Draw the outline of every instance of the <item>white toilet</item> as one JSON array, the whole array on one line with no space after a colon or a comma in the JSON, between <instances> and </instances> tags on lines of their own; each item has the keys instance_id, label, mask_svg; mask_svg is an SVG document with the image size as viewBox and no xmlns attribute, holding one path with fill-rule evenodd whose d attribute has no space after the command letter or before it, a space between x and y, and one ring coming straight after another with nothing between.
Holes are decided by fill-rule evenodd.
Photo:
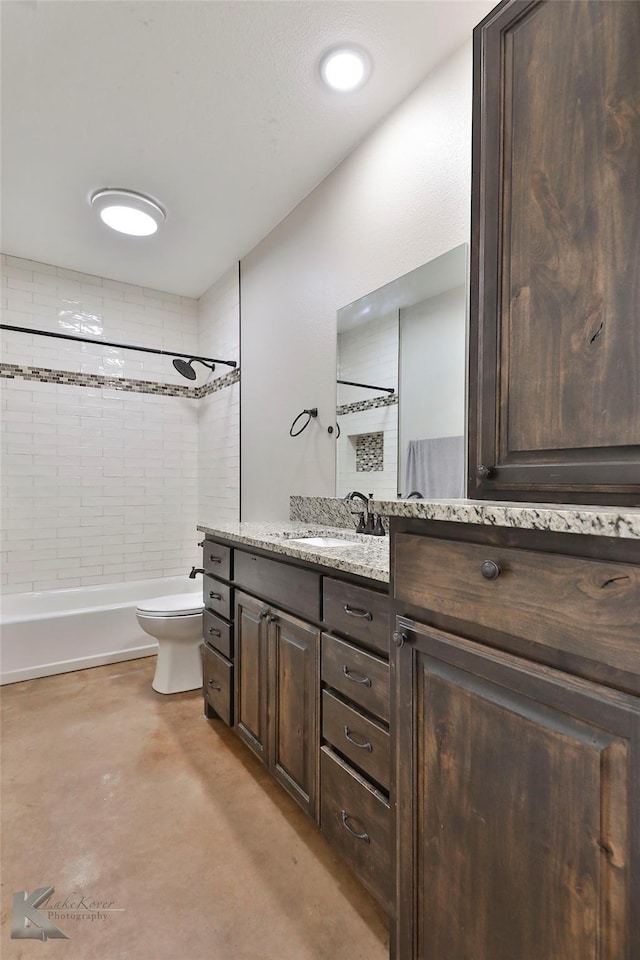
<instances>
[{"instance_id":1,"label":"white toilet","mask_svg":"<svg viewBox=\"0 0 640 960\"><path fill-rule=\"evenodd\" d=\"M202 617L203 603L198 594L185 593L176 595L158 597L140 602L136 610L136 617L141 628L158 641L159 647L155 675L152 683L153 689L162 694L171 694L196 689L202 686L202 665L200 649L202 642Z\"/></svg>"}]
</instances>

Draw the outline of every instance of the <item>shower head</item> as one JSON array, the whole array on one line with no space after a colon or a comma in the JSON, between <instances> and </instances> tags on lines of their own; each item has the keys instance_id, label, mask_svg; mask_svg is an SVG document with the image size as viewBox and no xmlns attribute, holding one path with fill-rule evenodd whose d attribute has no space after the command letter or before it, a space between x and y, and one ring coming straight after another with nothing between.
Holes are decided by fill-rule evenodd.
<instances>
[{"instance_id":1,"label":"shower head","mask_svg":"<svg viewBox=\"0 0 640 960\"><path fill-rule=\"evenodd\" d=\"M192 365L196 360L198 358L193 358L188 361L177 357L173 359L173 366L182 376L190 380L195 380L197 375ZM215 364L209 364L202 360L197 360L197 362L201 363L212 371L215 370Z\"/></svg>"}]
</instances>

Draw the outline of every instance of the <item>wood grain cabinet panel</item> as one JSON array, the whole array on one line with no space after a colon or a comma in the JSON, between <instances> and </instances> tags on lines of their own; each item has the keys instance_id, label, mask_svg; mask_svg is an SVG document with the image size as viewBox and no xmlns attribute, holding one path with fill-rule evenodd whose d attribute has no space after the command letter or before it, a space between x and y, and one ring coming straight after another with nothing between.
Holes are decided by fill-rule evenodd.
<instances>
[{"instance_id":1,"label":"wood grain cabinet panel","mask_svg":"<svg viewBox=\"0 0 640 960\"><path fill-rule=\"evenodd\" d=\"M233 666L230 662L204 643L201 648L203 663L203 691L205 702L205 714L209 719L217 715L230 727L233 723Z\"/></svg>"},{"instance_id":2,"label":"wood grain cabinet panel","mask_svg":"<svg viewBox=\"0 0 640 960\"><path fill-rule=\"evenodd\" d=\"M323 681L376 716L388 722L390 713L389 692L389 663L329 634L323 633L322 640L321 675Z\"/></svg>"},{"instance_id":3,"label":"wood grain cabinet panel","mask_svg":"<svg viewBox=\"0 0 640 960\"><path fill-rule=\"evenodd\" d=\"M238 736L266 763L268 657L268 635L264 628L264 622L268 609L265 603L236 591L235 620L236 641L235 646L235 729Z\"/></svg>"},{"instance_id":4,"label":"wood grain cabinet panel","mask_svg":"<svg viewBox=\"0 0 640 960\"><path fill-rule=\"evenodd\" d=\"M387 655L389 650L390 616L388 594L338 580L326 577L323 580L323 620L331 630L352 638L372 649Z\"/></svg>"},{"instance_id":5,"label":"wood grain cabinet panel","mask_svg":"<svg viewBox=\"0 0 640 960\"><path fill-rule=\"evenodd\" d=\"M393 914L393 903L390 861L390 808L387 798L327 747L323 746L321 750L321 773L322 781L320 826L323 833L332 845L347 861L363 883L383 905L389 913Z\"/></svg>"},{"instance_id":6,"label":"wood grain cabinet panel","mask_svg":"<svg viewBox=\"0 0 640 960\"><path fill-rule=\"evenodd\" d=\"M319 747L319 674L320 630L280 611L271 610L266 622L269 628L270 664L269 700L270 708L269 735L269 765L274 776L312 818L316 819L318 751Z\"/></svg>"},{"instance_id":7,"label":"wood grain cabinet panel","mask_svg":"<svg viewBox=\"0 0 640 960\"><path fill-rule=\"evenodd\" d=\"M398 533L394 574L396 599L429 610L539 644L542 659L547 648L610 667L633 678L640 678L640 565L607 562L535 551L402 534Z\"/></svg>"},{"instance_id":8,"label":"wood grain cabinet panel","mask_svg":"<svg viewBox=\"0 0 640 960\"><path fill-rule=\"evenodd\" d=\"M638 859L640 811L632 799L639 779L640 700L407 621L399 621L407 639L400 651L397 678L401 710L396 727L399 905L397 959L411 960L632 960L640 955L640 933L636 907L640 881Z\"/></svg>"},{"instance_id":9,"label":"wood grain cabinet panel","mask_svg":"<svg viewBox=\"0 0 640 960\"><path fill-rule=\"evenodd\" d=\"M637 504L640 500L640 186L640 3L603 0L510 0L498 6L475 31L474 72L474 134L472 230L469 495L491 499Z\"/></svg>"}]
</instances>

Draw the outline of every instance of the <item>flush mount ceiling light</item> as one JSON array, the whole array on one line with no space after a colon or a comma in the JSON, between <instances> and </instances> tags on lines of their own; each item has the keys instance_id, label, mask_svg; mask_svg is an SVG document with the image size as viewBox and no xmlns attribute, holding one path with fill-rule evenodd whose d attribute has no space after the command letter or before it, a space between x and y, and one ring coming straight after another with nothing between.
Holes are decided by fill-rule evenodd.
<instances>
[{"instance_id":1,"label":"flush mount ceiling light","mask_svg":"<svg viewBox=\"0 0 640 960\"><path fill-rule=\"evenodd\" d=\"M345 45L333 48L324 55L320 63L320 72L324 83L332 89L344 92L352 91L363 85L369 76L370 64L367 54L361 49L353 45Z\"/></svg>"},{"instance_id":2,"label":"flush mount ceiling light","mask_svg":"<svg viewBox=\"0 0 640 960\"><path fill-rule=\"evenodd\" d=\"M90 200L91 205L99 214L103 222L111 228L119 232L135 236L148 236L154 234L166 218L166 214L157 202L146 196L129 190L110 188L105 188L97 191L91 195Z\"/></svg>"}]
</instances>

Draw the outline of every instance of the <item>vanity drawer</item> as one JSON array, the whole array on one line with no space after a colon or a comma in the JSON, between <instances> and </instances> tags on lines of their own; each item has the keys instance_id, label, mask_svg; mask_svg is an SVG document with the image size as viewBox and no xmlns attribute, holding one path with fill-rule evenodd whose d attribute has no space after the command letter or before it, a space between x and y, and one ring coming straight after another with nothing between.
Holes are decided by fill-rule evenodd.
<instances>
[{"instance_id":1,"label":"vanity drawer","mask_svg":"<svg viewBox=\"0 0 640 960\"><path fill-rule=\"evenodd\" d=\"M237 586L256 594L265 599L317 622L320 618L320 574L235 549L234 554L234 579Z\"/></svg>"},{"instance_id":2,"label":"vanity drawer","mask_svg":"<svg viewBox=\"0 0 640 960\"><path fill-rule=\"evenodd\" d=\"M215 579L209 575L203 576L203 597L205 606L214 612L229 620L231 619L232 603L232 588L228 585Z\"/></svg>"},{"instance_id":3,"label":"vanity drawer","mask_svg":"<svg viewBox=\"0 0 640 960\"><path fill-rule=\"evenodd\" d=\"M485 627L547 647L635 674L640 675L640 566L553 554L523 549L437 539L410 534L397 534L394 577L396 599L428 610Z\"/></svg>"},{"instance_id":4,"label":"vanity drawer","mask_svg":"<svg viewBox=\"0 0 640 960\"><path fill-rule=\"evenodd\" d=\"M390 606L388 594L378 592L331 578L325 577L323 581L323 620L332 630L353 638L374 649L389 654Z\"/></svg>"},{"instance_id":5,"label":"vanity drawer","mask_svg":"<svg viewBox=\"0 0 640 960\"><path fill-rule=\"evenodd\" d=\"M323 746L321 750L321 831L336 850L346 859L361 881L391 914L392 913L390 838L390 811L388 802L385 797L327 747Z\"/></svg>"},{"instance_id":6,"label":"vanity drawer","mask_svg":"<svg viewBox=\"0 0 640 960\"><path fill-rule=\"evenodd\" d=\"M387 729L350 706L325 689L322 698L323 713L322 736L327 741L385 789L389 790L389 733Z\"/></svg>"},{"instance_id":7,"label":"vanity drawer","mask_svg":"<svg viewBox=\"0 0 640 960\"><path fill-rule=\"evenodd\" d=\"M233 665L215 651L203 644L201 649L203 661L203 692L205 700L209 707L230 727L233 723Z\"/></svg>"},{"instance_id":8,"label":"vanity drawer","mask_svg":"<svg viewBox=\"0 0 640 960\"><path fill-rule=\"evenodd\" d=\"M233 659L233 629L231 625L209 611L205 609L203 613L203 638L207 644L213 647L229 659Z\"/></svg>"},{"instance_id":9,"label":"vanity drawer","mask_svg":"<svg viewBox=\"0 0 640 960\"><path fill-rule=\"evenodd\" d=\"M218 577L224 580L232 580L232 548L210 540L205 540L203 546L203 567L208 574Z\"/></svg>"},{"instance_id":10,"label":"vanity drawer","mask_svg":"<svg viewBox=\"0 0 640 960\"><path fill-rule=\"evenodd\" d=\"M388 722L389 718L389 666L387 662L348 643L325 633L322 637L322 659L321 676L323 681L363 707L373 714Z\"/></svg>"}]
</instances>

